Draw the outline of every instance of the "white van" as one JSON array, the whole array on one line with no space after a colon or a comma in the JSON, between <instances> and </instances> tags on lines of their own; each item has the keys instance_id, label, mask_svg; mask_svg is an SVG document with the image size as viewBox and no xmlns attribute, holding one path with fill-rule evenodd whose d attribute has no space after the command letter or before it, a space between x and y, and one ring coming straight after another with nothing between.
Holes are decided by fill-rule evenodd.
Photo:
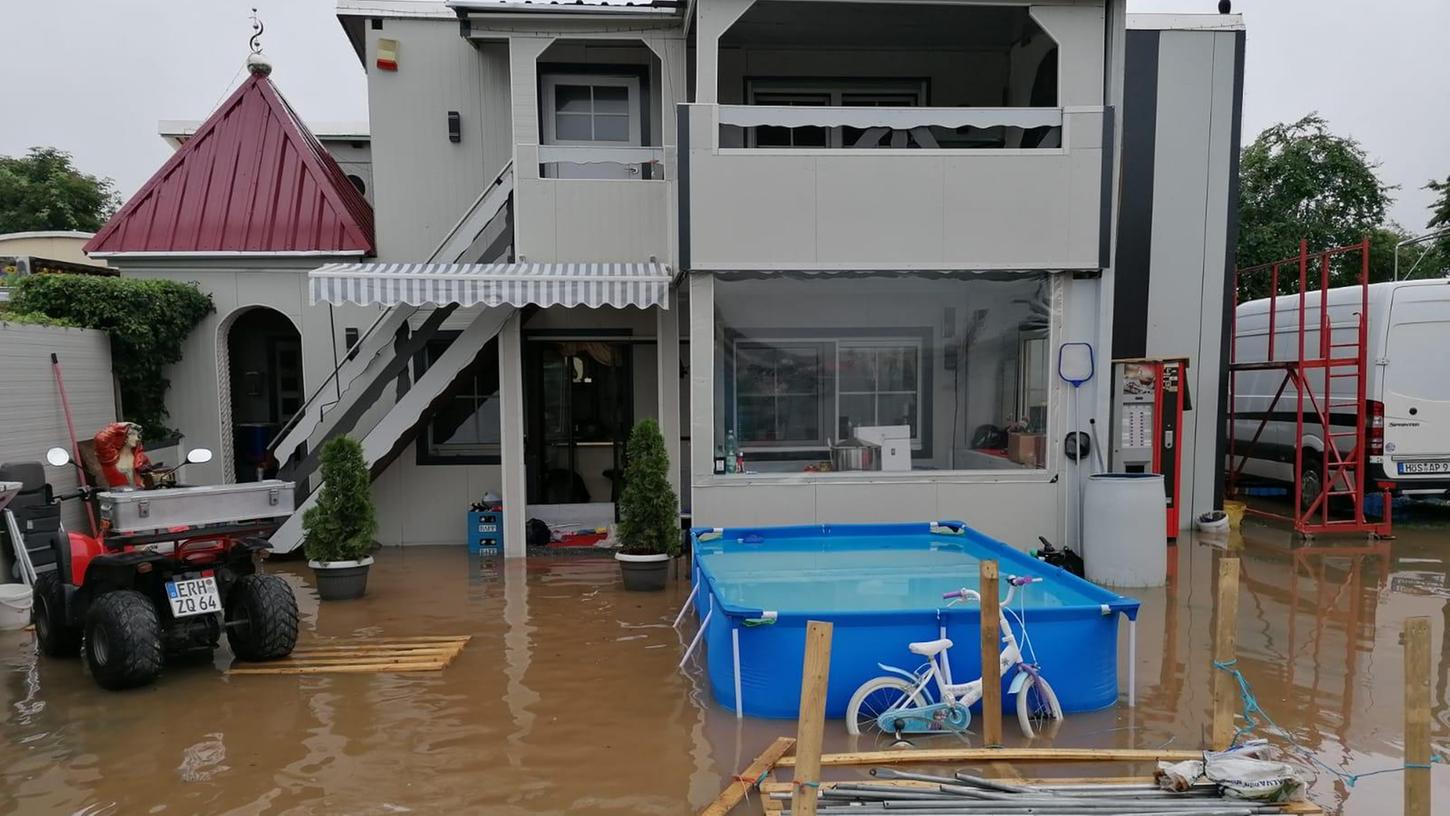
<instances>
[{"instance_id":1,"label":"white van","mask_svg":"<svg viewBox=\"0 0 1450 816\"><path fill-rule=\"evenodd\" d=\"M1367 371L1364 412L1355 411L1357 381L1351 368L1332 368L1329 410L1335 447L1347 456L1354 449L1354 417L1364 416L1369 460L1365 481L1366 494L1384 485L1398 494L1432 494L1450 491L1450 278L1379 283L1368 286ZM1234 451L1228 466L1232 471L1247 454L1241 475L1293 483L1297 396L1291 383L1275 404L1274 397L1284 380L1285 370L1268 366L1234 373ZM1323 370L1310 370L1304 402L1303 506L1307 507L1325 489L1322 463L1325 446L1323 429L1308 394L1324 401ZM1234 362L1239 365L1269 360L1270 298L1239 304L1236 314ZM1353 356L1362 302L1360 286L1328 290L1330 358ZM1274 361L1299 360L1298 294L1273 298ZM1320 291L1305 294L1304 360L1322 359ZM1342 491L1348 486L1336 483L1330 490Z\"/></svg>"}]
</instances>

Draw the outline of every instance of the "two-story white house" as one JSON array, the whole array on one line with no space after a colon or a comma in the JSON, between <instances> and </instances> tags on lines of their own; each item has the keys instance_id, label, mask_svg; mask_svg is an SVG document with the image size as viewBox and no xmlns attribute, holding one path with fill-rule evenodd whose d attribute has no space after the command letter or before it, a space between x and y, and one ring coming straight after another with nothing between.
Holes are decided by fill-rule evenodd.
<instances>
[{"instance_id":1,"label":"two-story white house","mask_svg":"<svg viewBox=\"0 0 1450 816\"><path fill-rule=\"evenodd\" d=\"M1186 521L1221 498L1223 331L1231 250L1244 34L1236 16L1126 16L1124 0L832 2L828 0L688 0L620 5L482 0L340 0L338 17L368 76L370 161L376 252L287 264L289 311L300 315L306 399L289 406L268 446L284 473L314 489L317 446L339 432L365 439L385 543L461 543L466 505L488 491L504 496L506 553L522 556L526 518L607 523L621 484L624 442L634 421L659 419L692 523L709 526L959 518L1019 546L1071 536L1070 491L1079 466L1063 455L1071 388L1057 376L1057 351L1065 342L1089 343L1101 373L1114 357L1188 356L1194 407L1183 431ZM897 450L886 470L844 471L830 467L833 446L887 432ZM199 374L173 384L173 400L223 415L205 395L217 382ZM1085 384L1075 426L1108 416L1105 376ZM233 433L210 419L187 431L195 445ZM279 550L297 545L300 513L273 538Z\"/></svg>"}]
</instances>

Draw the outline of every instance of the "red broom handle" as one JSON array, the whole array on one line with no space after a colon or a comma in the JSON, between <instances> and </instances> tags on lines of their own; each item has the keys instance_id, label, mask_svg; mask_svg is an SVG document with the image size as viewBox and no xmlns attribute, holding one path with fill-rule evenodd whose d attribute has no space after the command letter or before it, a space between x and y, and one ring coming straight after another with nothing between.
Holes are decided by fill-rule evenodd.
<instances>
[{"instance_id":1,"label":"red broom handle","mask_svg":"<svg viewBox=\"0 0 1450 816\"><path fill-rule=\"evenodd\" d=\"M72 454L79 484L85 485L87 481L75 431L73 420L63 379L62 371L57 355L52 352L51 357L54 374L69 435L72 448ZM93 506L89 501L84 501L92 537L96 536L100 533ZM62 546L68 546L67 542L62 542Z\"/></svg>"}]
</instances>

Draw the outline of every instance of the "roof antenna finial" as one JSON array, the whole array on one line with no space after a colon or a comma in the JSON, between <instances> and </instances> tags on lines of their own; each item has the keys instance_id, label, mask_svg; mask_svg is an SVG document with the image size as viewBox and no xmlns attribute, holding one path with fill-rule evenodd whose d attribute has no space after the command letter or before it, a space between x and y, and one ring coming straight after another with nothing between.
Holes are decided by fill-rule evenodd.
<instances>
[{"instance_id":1,"label":"roof antenna finial","mask_svg":"<svg viewBox=\"0 0 1450 816\"><path fill-rule=\"evenodd\" d=\"M249 44L251 52L247 59L247 67L251 73L262 76L268 76L272 71L272 65L269 59L262 54L261 36L265 29L264 25L257 15L257 8L253 7L250 19L253 33L249 39Z\"/></svg>"}]
</instances>

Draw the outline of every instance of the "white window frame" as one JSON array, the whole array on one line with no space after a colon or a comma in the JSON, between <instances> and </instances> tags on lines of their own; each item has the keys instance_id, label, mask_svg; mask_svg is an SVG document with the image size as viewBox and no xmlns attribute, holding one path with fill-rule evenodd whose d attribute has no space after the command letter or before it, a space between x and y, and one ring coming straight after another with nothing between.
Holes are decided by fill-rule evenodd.
<instances>
[{"instance_id":1,"label":"white window frame","mask_svg":"<svg viewBox=\"0 0 1450 816\"><path fill-rule=\"evenodd\" d=\"M542 144L574 146L642 146L643 121L642 116L641 83L638 76L576 73L551 73L540 76L543 106L541 140ZM559 139L556 135L556 89L560 86L623 87L628 90L628 141L596 140L577 140Z\"/></svg>"},{"instance_id":2,"label":"white window frame","mask_svg":"<svg viewBox=\"0 0 1450 816\"><path fill-rule=\"evenodd\" d=\"M841 412L841 397L843 393L840 383L840 356L842 348L853 349L895 349L912 348L915 353L915 369L916 385L914 390L916 405L913 427L915 431L910 440L911 450L922 450L921 433L924 421L924 401L928 397L923 388L923 367L924 363L923 344L920 338L904 337L872 337L868 338L839 338L834 343L836 362L834 382L835 408L833 412L834 427L839 427ZM879 415L879 400L882 394L905 394L905 391L883 391L878 388L871 392L849 392L849 395L872 394L877 402L876 409L878 413L877 423L882 424Z\"/></svg>"},{"instance_id":3,"label":"white window frame","mask_svg":"<svg viewBox=\"0 0 1450 816\"><path fill-rule=\"evenodd\" d=\"M912 450L922 450L921 432L924 426L924 403L928 396L923 389L924 344L920 337L824 335L820 336L753 336L734 339L731 345L736 350L741 345L771 348L811 345L825 347L822 365L831 364L832 368L822 378L829 377L829 386L823 385L819 393L823 435L820 444L753 444L741 438L739 433L740 397L738 363L738 351L733 357L730 374L732 381L732 412L738 443L745 453L793 453L822 451L826 440L836 439L841 415L840 354L842 348L914 348L916 353L916 404L915 431L910 441ZM882 392L874 392L878 397Z\"/></svg>"}]
</instances>

